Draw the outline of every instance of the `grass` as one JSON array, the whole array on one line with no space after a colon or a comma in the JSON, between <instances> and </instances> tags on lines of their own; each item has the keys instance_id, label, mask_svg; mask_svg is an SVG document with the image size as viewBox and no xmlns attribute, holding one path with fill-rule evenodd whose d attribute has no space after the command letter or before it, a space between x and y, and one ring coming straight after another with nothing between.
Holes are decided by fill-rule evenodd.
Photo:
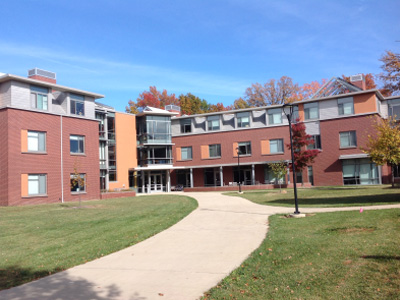
<instances>
[{"instance_id":1,"label":"grass","mask_svg":"<svg viewBox=\"0 0 400 300\"><path fill-rule=\"evenodd\" d=\"M204 296L203 300L238 299L266 300L274 299L399 299L400 291L400 241L399 237L400 227L400 209L348 212L321 213L311 217L296 219L275 215L270 218L270 228L266 238L261 245L244 263Z\"/></svg>"},{"instance_id":2,"label":"grass","mask_svg":"<svg viewBox=\"0 0 400 300\"><path fill-rule=\"evenodd\" d=\"M298 199L299 207L332 207L355 206L364 206L388 204L396 204L400 203L400 189L379 185L381 186L355 187L324 187L302 188L298 189ZM259 204L290 207L294 207L294 198L293 189L285 189L286 194L281 193L276 189L272 190L260 190L246 191L240 195L235 192L224 193L227 195L234 196L239 196Z\"/></svg>"},{"instance_id":3,"label":"grass","mask_svg":"<svg viewBox=\"0 0 400 300\"><path fill-rule=\"evenodd\" d=\"M77 208L77 203L55 204L19 207L0 207L0 290L12 287L81 264L135 244L173 225L187 215L197 207L197 203L194 199L182 196L163 195L161 196L145 196L130 198L84 202L82 208Z\"/></svg>"}]
</instances>

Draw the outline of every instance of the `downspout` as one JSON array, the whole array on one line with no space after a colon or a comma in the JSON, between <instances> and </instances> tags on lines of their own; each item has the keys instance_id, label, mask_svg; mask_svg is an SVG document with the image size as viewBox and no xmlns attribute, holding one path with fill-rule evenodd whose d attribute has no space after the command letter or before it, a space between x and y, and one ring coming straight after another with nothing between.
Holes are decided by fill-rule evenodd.
<instances>
[{"instance_id":1,"label":"downspout","mask_svg":"<svg viewBox=\"0 0 400 300\"><path fill-rule=\"evenodd\" d=\"M61 202L64 203L64 197L63 180L63 128L62 115L60 115L60 132L61 130L60 145L61 148L60 152L61 172Z\"/></svg>"}]
</instances>

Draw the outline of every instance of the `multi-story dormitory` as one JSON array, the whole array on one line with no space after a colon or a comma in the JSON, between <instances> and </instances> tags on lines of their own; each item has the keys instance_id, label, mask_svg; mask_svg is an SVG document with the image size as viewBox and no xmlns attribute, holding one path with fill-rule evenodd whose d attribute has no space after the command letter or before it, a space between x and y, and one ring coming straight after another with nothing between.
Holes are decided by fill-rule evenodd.
<instances>
[{"instance_id":1,"label":"multi-story dormitory","mask_svg":"<svg viewBox=\"0 0 400 300\"><path fill-rule=\"evenodd\" d=\"M271 188L279 181L291 187L291 176L289 170L286 178L276 179L271 171L269 163L290 160L288 122L280 105L188 116L181 116L177 106L167 106L165 110L148 107L136 115L117 112L111 107L97 102L103 95L58 85L54 73L37 69L29 70L28 78L7 74L0 74L0 134L3 141L0 145L0 206L73 201L84 199L100 199L105 191L118 191L132 189L139 193L168 192L181 185L186 190L227 190L236 188L239 179L244 188ZM325 84L310 100L294 103L297 117L306 124L306 132L313 136L315 143L309 147L321 150L314 163L297 175L297 182L305 186L382 184L389 181L389 166L377 167L360 148L366 145L367 134L372 133L374 120L400 114L400 97L384 98L378 90L365 90L364 76L354 76L352 84L335 77ZM74 185L72 179L76 175L83 179L82 184ZM238 150L239 152L240 175L238 165ZM398 167L395 175L399 177Z\"/></svg>"}]
</instances>

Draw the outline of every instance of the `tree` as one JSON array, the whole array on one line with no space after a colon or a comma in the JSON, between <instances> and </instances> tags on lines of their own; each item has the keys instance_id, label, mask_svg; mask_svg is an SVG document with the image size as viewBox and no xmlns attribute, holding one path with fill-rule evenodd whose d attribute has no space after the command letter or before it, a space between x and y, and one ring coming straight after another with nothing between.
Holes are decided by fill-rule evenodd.
<instances>
[{"instance_id":1,"label":"tree","mask_svg":"<svg viewBox=\"0 0 400 300\"><path fill-rule=\"evenodd\" d=\"M181 94L179 97L179 104L181 108L181 113L186 115L190 115L204 113L202 109L202 100L198 97L190 93L188 93L185 95Z\"/></svg>"},{"instance_id":2,"label":"tree","mask_svg":"<svg viewBox=\"0 0 400 300\"><path fill-rule=\"evenodd\" d=\"M130 99L126 108L126 112L134 113L138 113L140 109L142 109L147 106L158 108L165 108L166 105L172 104L179 105L179 100L175 96L175 94L169 94L165 89L161 92L157 90L156 86L150 86L149 91L145 91L138 96L136 103Z\"/></svg>"},{"instance_id":3,"label":"tree","mask_svg":"<svg viewBox=\"0 0 400 300\"><path fill-rule=\"evenodd\" d=\"M386 51L386 53L382 56L380 60L384 64L380 67L383 69L383 73L379 74L379 78L384 82L384 89L388 90L391 94L396 95L400 94L400 53L394 53L390 51Z\"/></svg>"},{"instance_id":4,"label":"tree","mask_svg":"<svg viewBox=\"0 0 400 300\"><path fill-rule=\"evenodd\" d=\"M377 84L376 84L374 75L371 73L369 73L364 75L365 82L365 86L366 90L375 89L377 89ZM379 90L383 96L387 97L391 95L391 92L385 88L380 88ZM350 76L348 76L342 75L342 78L348 82L351 83L350 78Z\"/></svg>"},{"instance_id":5,"label":"tree","mask_svg":"<svg viewBox=\"0 0 400 300\"><path fill-rule=\"evenodd\" d=\"M281 160L280 162L274 163L270 163L269 166L274 174L275 178L277 178L279 183L280 188L280 192L282 192L281 187L282 181L281 179L286 175L287 171L287 164L286 162Z\"/></svg>"},{"instance_id":6,"label":"tree","mask_svg":"<svg viewBox=\"0 0 400 300\"><path fill-rule=\"evenodd\" d=\"M82 177L79 171L79 165L77 161L75 159L74 166L74 171L71 176L70 183L71 190L75 190L78 194L79 192L79 207L81 207L81 188L83 188L84 189L86 185L84 177Z\"/></svg>"},{"instance_id":7,"label":"tree","mask_svg":"<svg viewBox=\"0 0 400 300\"><path fill-rule=\"evenodd\" d=\"M315 157L319 154L320 151L315 149L307 149L307 146L315 143L311 136L306 133L304 123L297 120L295 123L292 123L292 136L293 140L294 160L295 168L296 172L300 172L308 165L314 162ZM291 151L291 146L289 142L286 147Z\"/></svg>"},{"instance_id":8,"label":"tree","mask_svg":"<svg viewBox=\"0 0 400 300\"><path fill-rule=\"evenodd\" d=\"M250 107L258 107L262 106L282 104L290 102L291 97L293 97L299 90L298 84L294 84L291 78L286 76L282 76L278 81L272 79L263 85L259 83L252 84L252 86L246 89L245 94L245 99L247 103Z\"/></svg>"},{"instance_id":9,"label":"tree","mask_svg":"<svg viewBox=\"0 0 400 300\"><path fill-rule=\"evenodd\" d=\"M218 103L215 105L213 104L209 105L209 109L208 112L219 112L228 110L224 107L223 103Z\"/></svg>"},{"instance_id":10,"label":"tree","mask_svg":"<svg viewBox=\"0 0 400 300\"><path fill-rule=\"evenodd\" d=\"M394 118L390 117L389 119L379 120L375 121L374 127L376 131L376 135L368 135L367 148L361 150L370 156L372 161L377 165L381 165L388 164L391 168L391 179L392 187L394 187L394 167L400 163L400 130Z\"/></svg>"},{"instance_id":11,"label":"tree","mask_svg":"<svg viewBox=\"0 0 400 300\"><path fill-rule=\"evenodd\" d=\"M234 102L232 109L238 110L239 109L243 109L250 108L249 104L242 98L241 97L237 99Z\"/></svg>"}]
</instances>

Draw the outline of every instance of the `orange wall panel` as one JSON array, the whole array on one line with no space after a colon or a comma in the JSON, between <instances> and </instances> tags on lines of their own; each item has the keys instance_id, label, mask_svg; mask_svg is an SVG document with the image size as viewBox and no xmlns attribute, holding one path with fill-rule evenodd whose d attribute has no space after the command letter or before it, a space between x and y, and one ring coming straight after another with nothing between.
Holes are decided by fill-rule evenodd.
<instances>
[{"instance_id":1,"label":"orange wall panel","mask_svg":"<svg viewBox=\"0 0 400 300\"><path fill-rule=\"evenodd\" d=\"M27 196L28 196L28 174L21 174L21 195L22 197Z\"/></svg>"},{"instance_id":2,"label":"orange wall panel","mask_svg":"<svg viewBox=\"0 0 400 300\"><path fill-rule=\"evenodd\" d=\"M181 149L182 148L178 147L176 149L176 160L181 160L182 158L181 153Z\"/></svg>"},{"instance_id":3,"label":"orange wall panel","mask_svg":"<svg viewBox=\"0 0 400 300\"><path fill-rule=\"evenodd\" d=\"M299 104L298 107L299 117L300 121L304 121L304 104Z\"/></svg>"},{"instance_id":4,"label":"orange wall panel","mask_svg":"<svg viewBox=\"0 0 400 300\"><path fill-rule=\"evenodd\" d=\"M237 152L238 144L239 143L235 142L233 144L233 156L236 157L237 157Z\"/></svg>"},{"instance_id":5,"label":"orange wall panel","mask_svg":"<svg viewBox=\"0 0 400 300\"><path fill-rule=\"evenodd\" d=\"M116 145L116 156L117 178L117 182L109 182L109 189L129 188L129 169L137 167L137 154L136 149L137 145L136 140L136 122L135 115L117 112L115 115L115 123Z\"/></svg>"},{"instance_id":6,"label":"orange wall panel","mask_svg":"<svg viewBox=\"0 0 400 300\"><path fill-rule=\"evenodd\" d=\"M376 98L375 93L366 93L368 94L356 95L354 97L354 110L355 114L360 114L365 113L376 112L377 110Z\"/></svg>"},{"instance_id":7,"label":"orange wall panel","mask_svg":"<svg viewBox=\"0 0 400 300\"><path fill-rule=\"evenodd\" d=\"M27 152L28 150L28 134L26 129L22 129L21 132L21 152Z\"/></svg>"},{"instance_id":8,"label":"orange wall panel","mask_svg":"<svg viewBox=\"0 0 400 300\"><path fill-rule=\"evenodd\" d=\"M261 154L264 155L270 154L270 151L269 140L261 140Z\"/></svg>"},{"instance_id":9,"label":"orange wall panel","mask_svg":"<svg viewBox=\"0 0 400 300\"><path fill-rule=\"evenodd\" d=\"M207 145L201 145L201 157L202 159L206 159L209 158L209 146Z\"/></svg>"}]
</instances>

